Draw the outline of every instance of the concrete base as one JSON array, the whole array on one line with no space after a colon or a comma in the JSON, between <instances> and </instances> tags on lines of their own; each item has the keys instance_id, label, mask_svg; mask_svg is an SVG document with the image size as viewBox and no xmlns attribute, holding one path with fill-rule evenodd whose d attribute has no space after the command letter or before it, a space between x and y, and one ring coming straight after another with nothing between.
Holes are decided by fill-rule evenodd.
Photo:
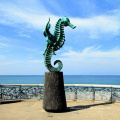
<instances>
[{"instance_id":1,"label":"concrete base","mask_svg":"<svg viewBox=\"0 0 120 120\"><path fill-rule=\"evenodd\" d=\"M44 84L43 103L43 109L47 111L63 111L67 108L65 94L64 87L63 76L63 72L45 72Z\"/></svg>"}]
</instances>

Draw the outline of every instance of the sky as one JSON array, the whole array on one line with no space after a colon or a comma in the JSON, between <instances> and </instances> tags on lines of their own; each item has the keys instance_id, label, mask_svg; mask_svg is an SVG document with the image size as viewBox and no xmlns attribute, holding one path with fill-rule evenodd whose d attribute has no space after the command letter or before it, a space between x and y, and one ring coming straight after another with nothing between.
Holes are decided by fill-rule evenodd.
<instances>
[{"instance_id":1,"label":"sky","mask_svg":"<svg viewBox=\"0 0 120 120\"><path fill-rule=\"evenodd\" d=\"M62 48L56 52L56 55L52 56L52 65L57 59L62 61L63 67L62 71L64 75L120 75L120 0L68 0L8 0L0 0L0 75L44 75L44 73L48 71L44 64L44 58L43 53L45 49L46 45L46 38L43 34L43 31L50 17L50 22L51 26L50 31L52 34L56 23L58 19L67 16L72 24L76 26L76 28L72 29L69 27L64 27L65 35L65 43Z\"/></svg>"}]
</instances>

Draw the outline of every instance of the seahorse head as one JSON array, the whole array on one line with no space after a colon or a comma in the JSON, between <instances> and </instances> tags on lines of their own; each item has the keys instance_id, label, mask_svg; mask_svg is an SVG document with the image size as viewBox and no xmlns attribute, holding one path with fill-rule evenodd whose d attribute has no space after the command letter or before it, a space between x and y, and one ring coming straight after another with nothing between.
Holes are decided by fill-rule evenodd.
<instances>
[{"instance_id":1,"label":"seahorse head","mask_svg":"<svg viewBox=\"0 0 120 120\"><path fill-rule=\"evenodd\" d=\"M64 26L69 26L74 29L76 26L74 26L74 25L70 23L70 21L67 17L63 17L61 21L64 23Z\"/></svg>"}]
</instances>

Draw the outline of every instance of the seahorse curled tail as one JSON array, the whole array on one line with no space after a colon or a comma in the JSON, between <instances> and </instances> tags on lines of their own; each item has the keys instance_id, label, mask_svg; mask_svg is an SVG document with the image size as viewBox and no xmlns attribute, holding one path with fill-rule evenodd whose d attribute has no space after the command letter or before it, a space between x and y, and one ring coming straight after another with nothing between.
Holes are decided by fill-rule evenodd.
<instances>
[{"instance_id":1,"label":"seahorse curled tail","mask_svg":"<svg viewBox=\"0 0 120 120\"><path fill-rule=\"evenodd\" d=\"M54 52L53 48L50 44L47 48L46 52L44 56L45 57L44 61L45 65L49 71L57 71L57 72L61 70L63 67L63 65L61 61L60 60L56 60L54 63L54 65L58 64L58 67L53 67L51 64L51 60L52 56L54 53Z\"/></svg>"}]
</instances>

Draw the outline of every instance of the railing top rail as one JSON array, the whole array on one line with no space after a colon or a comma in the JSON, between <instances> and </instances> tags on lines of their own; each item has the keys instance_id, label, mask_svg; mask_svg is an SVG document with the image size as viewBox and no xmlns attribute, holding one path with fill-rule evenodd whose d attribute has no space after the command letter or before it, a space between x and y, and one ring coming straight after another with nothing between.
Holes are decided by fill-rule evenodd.
<instances>
[{"instance_id":1,"label":"railing top rail","mask_svg":"<svg viewBox=\"0 0 120 120\"><path fill-rule=\"evenodd\" d=\"M0 84L0 86L44 86L44 84Z\"/></svg>"},{"instance_id":2,"label":"railing top rail","mask_svg":"<svg viewBox=\"0 0 120 120\"><path fill-rule=\"evenodd\" d=\"M120 88L120 85L103 85L91 84L65 84L65 86L82 86L86 87L84 86L89 87L111 87Z\"/></svg>"},{"instance_id":3,"label":"railing top rail","mask_svg":"<svg viewBox=\"0 0 120 120\"><path fill-rule=\"evenodd\" d=\"M64 84L64 86L70 86L77 87L82 86L80 87L84 86L85 88L85 86L88 87L109 87L120 88L120 85L104 85L90 84ZM44 86L44 84L1 84L0 86L4 86L2 87L7 86Z\"/></svg>"}]
</instances>

